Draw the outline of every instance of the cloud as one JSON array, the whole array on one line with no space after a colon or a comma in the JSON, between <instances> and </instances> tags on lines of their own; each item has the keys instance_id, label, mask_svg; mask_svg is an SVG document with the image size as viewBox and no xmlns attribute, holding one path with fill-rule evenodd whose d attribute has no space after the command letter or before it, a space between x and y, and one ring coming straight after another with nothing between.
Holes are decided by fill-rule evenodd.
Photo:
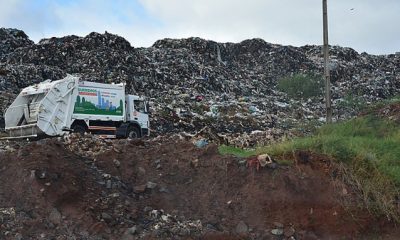
<instances>
[{"instance_id":1,"label":"cloud","mask_svg":"<svg viewBox=\"0 0 400 240\"><path fill-rule=\"evenodd\" d=\"M3 27L8 27L21 29L33 34L34 35L43 35L46 28L53 25L51 24L56 20L50 21L49 20L51 17L51 9L44 10L45 1L40 0L36 2L34 1L12 0L0 0L0 25Z\"/></svg>"},{"instance_id":2,"label":"cloud","mask_svg":"<svg viewBox=\"0 0 400 240\"><path fill-rule=\"evenodd\" d=\"M310 4L302 8L305 12L295 11L290 11L290 8L295 9L299 9L299 5L298 1L277 1L255 0L251 1L233 0L194 0L190 1L174 0L170 1L146 0L140 1L152 14L161 18L168 28L173 30L180 37L186 37L194 34L200 36L221 41L238 41L254 37L261 37L265 38L269 41L286 44L290 43L288 37L293 38L302 39L301 35L309 35L309 29L303 27L312 23L318 15L320 8L318 4Z\"/></svg>"},{"instance_id":3,"label":"cloud","mask_svg":"<svg viewBox=\"0 0 400 240\"><path fill-rule=\"evenodd\" d=\"M53 12L54 18L59 20L56 28L52 29L52 36L76 35L83 36L88 34L94 31L99 32L103 32L107 31L111 33L118 34L128 39L134 46L147 45L152 41L148 29L157 29L157 22L149 18L146 13L136 1L122 0L106 1L108 0L84 0L82 1L72 1L60 2L54 1L50 3Z\"/></svg>"},{"instance_id":4,"label":"cloud","mask_svg":"<svg viewBox=\"0 0 400 240\"><path fill-rule=\"evenodd\" d=\"M269 42L299 46L307 44L322 44L322 0L303 0L299 1L287 0L193 0L189 1L183 0L139 0L152 15L157 16L164 22L168 31L165 35L178 37L199 36L220 41L236 41L259 36ZM328 1L329 32L331 44L352 47L359 51L366 51L377 54L390 53L400 50L400 30L392 26L400 21L400 2L393 0L384 1L372 0L356 0L352 1L340 0Z\"/></svg>"},{"instance_id":5,"label":"cloud","mask_svg":"<svg viewBox=\"0 0 400 240\"><path fill-rule=\"evenodd\" d=\"M35 41L45 37L69 35L73 34L83 36L93 31L102 32L106 31L120 35L128 39L134 47L151 46L156 40L167 37L178 38L196 36L221 42L237 42L247 39L257 37L262 38L268 42L289 45L299 46L307 44L322 44L322 0L203 0L84 0L38 0L34 1L12 0L0 0L0 26L21 28ZM329 34L330 44L351 47L360 52L365 51L376 54L394 53L400 51L400 30L394 26L400 21L400 1L396 0L381 1L377 0L328 0Z\"/></svg>"}]
</instances>

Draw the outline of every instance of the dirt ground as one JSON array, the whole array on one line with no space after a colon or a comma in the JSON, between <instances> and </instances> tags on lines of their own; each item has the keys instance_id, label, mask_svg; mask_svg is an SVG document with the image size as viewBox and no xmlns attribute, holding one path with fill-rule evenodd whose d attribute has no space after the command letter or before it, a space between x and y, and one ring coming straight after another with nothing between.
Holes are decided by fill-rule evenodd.
<instances>
[{"instance_id":1,"label":"dirt ground","mask_svg":"<svg viewBox=\"0 0 400 240\"><path fill-rule=\"evenodd\" d=\"M247 166L246 159L219 155L216 145L210 144L203 148L196 147L191 141L176 137L167 137L143 140L101 140L91 137L69 139L46 139L28 143L10 143L10 147L0 153L0 239L290 239L398 239L400 232L390 221L370 214L363 206L362 202L349 186L343 183L336 167L325 157L306 152L298 152L288 158L285 164L274 163L258 170L253 166Z\"/></svg>"}]
</instances>

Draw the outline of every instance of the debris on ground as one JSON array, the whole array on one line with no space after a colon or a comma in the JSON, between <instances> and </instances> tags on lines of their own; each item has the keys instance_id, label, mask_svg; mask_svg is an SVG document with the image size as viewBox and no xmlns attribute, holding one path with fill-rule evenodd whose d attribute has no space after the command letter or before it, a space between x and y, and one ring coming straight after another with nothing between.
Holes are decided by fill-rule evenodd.
<instances>
[{"instance_id":1,"label":"debris on ground","mask_svg":"<svg viewBox=\"0 0 400 240\"><path fill-rule=\"evenodd\" d=\"M261 167L258 171L252 171L244 167L243 160L232 156L220 156L214 143L200 148L178 135L138 140L107 140L88 135L82 137L73 134L68 137L47 139L30 142L2 142L3 149L0 153L0 239L197 239L237 239L242 236L248 239L262 239L280 236L292 239L312 239L338 238L343 236L362 239L377 223L383 229L392 229L390 223L378 219L363 208L354 192L342 182L334 166L318 156L308 155L308 162L293 167L280 165L267 155L261 155L254 157L260 165L276 163L275 169ZM348 189L344 195L343 188Z\"/></svg>"}]
</instances>

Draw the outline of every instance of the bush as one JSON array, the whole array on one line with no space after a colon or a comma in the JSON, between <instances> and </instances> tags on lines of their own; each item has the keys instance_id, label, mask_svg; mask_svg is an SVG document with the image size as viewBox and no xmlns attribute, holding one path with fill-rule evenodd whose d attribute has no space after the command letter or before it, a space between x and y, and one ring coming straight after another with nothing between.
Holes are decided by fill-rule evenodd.
<instances>
[{"instance_id":1,"label":"bush","mask_svg":"<svg viewBox=\"0 0 400 240\"><path fill-rule=\"evenodd\" d=\"M318 75L312 74L294 74L296 75L286 77L279 80L277 86L279 91L285 92L289 96L293 98L307 98L321 96L323 92L324 83L322 77Z\"/></svg>"}]
</instances>

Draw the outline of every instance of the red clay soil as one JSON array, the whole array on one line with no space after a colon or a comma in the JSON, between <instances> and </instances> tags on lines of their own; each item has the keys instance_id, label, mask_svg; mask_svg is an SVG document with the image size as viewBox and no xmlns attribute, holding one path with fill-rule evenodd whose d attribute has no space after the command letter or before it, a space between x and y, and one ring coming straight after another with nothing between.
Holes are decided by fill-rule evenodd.
<instances>
[{"instance_id":1,"label":"red clay soil","mask_svg":"<svg viewBox=\"0 0 400 240\"><path fill-rule=\"evenodd\" d=\"M295 156L296 161L288 166L278 165L274 168L248 168L244 159L219 155L214 144L200 150L188 141L169 138L168 140L114 141L116 147L92 159L82 157L66 148L63 143L55 139L42 140L21 147L14 152L0 153L0 239L38 239L125 239L288 239L292 236L296 239L394 239L399 231L388 222L377 218L368 213L351 189L340 181L335 167L325 157L303 152ZM203 226L200 233L175 236L163 235L149 226L148 209L158 209L182 219L200 220ZM138 232L127 238L126 231L133 225L138 226ZM273 236L271 229L284 229L285 235ZM1 209L15 209L16 214L1 214ZM113 185L108 187L107 179L112 179ZM149 181L156 184L149 188Z\"/></svg>"}]
</instances>

